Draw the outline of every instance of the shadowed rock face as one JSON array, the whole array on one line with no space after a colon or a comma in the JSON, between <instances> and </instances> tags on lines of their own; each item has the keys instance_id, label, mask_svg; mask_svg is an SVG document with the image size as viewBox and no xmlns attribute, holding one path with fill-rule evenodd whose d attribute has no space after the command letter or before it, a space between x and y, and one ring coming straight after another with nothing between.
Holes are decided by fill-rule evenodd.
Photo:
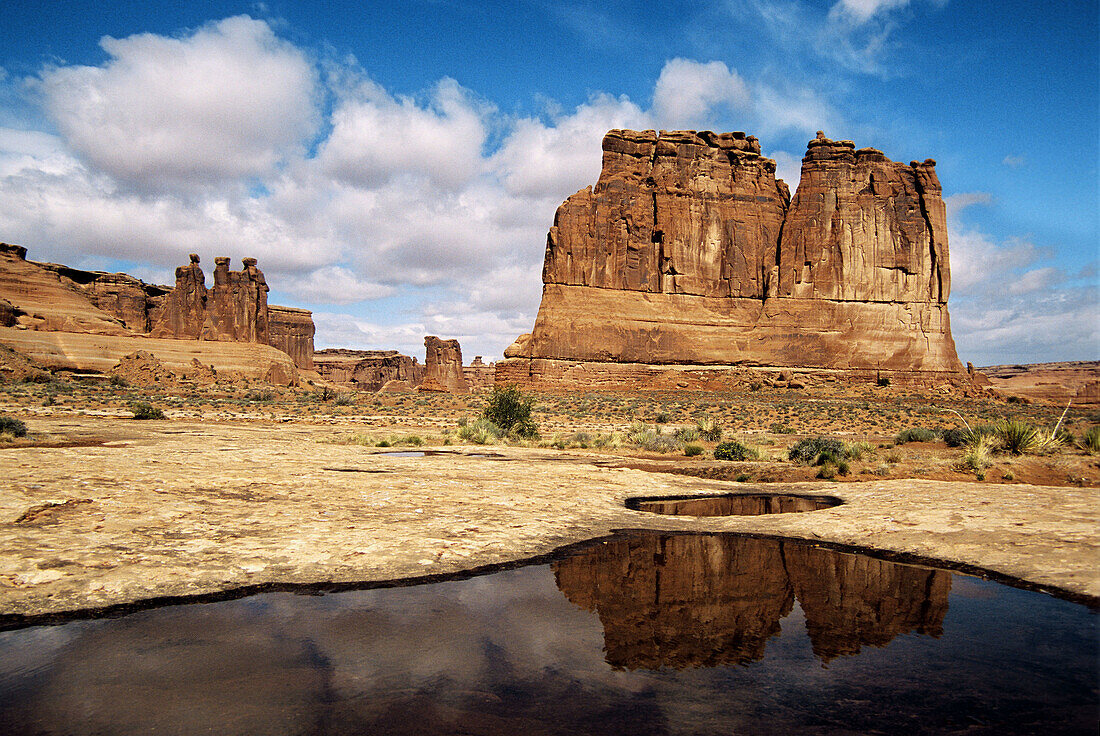
<instances>
[{"instance_id":1,"label":"shadowed rock face","mask_svg":"<svg viewBox=\"0 0 1100 736\"><path fill-rule=\"evenodd\" d=\"M543 298L533 332L516 340L497 367L501 380L531 382L556 373L547 363L585 362L663 365L748 365L963 374L950 332L946 303L950 288L945 211L933 160L906 165L888 160L881 152L820 136L809 143L797 194L792 202L785 183L775 178L775 162L761 156L757 139L740 133L610 131L604 139L603 169L596 185L574 194L559 209L547 238Z\"/></svg>"},{"instance_id":2,"label":"shadowed rock face","mask_svg":"<svg viewBox=\"0 0 1100 736\"><path fill-rule=\"evenodd\" d=\"M603 625L607 660L613 666L629 669L685 668L758 661L763 657L767 640L779 632L781 619L791 612L795 599L801 605L815 655L825 662L837 656L857 654L864 645L883 646L899 635L913 631L938 637L947 609L951 573L914 567L789 543L732 536L654 535L612 541L552 565L558 586L569 600L585 610L597 611Z\"/></svg>"}]
</instances>

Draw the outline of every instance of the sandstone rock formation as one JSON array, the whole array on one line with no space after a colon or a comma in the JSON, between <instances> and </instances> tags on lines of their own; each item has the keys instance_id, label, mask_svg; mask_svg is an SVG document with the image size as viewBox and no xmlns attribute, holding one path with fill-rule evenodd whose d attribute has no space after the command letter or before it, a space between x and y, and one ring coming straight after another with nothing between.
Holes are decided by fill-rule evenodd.
<instances>
[{"instance_id":1,"label":"sandstone rock formation","mask_svg":"<svg viewBox=\"0 0 1100 736\"><path fill-rule=\"evenodd\" d=\"M569 600L584 609L597 612L604 628L606 660L617 668L699 667L758 661L763 657L767 641L780 632L780 620L791 612L796 598L804 613L814 654L826 663L834 657L856 655L863 646L884 646L897 636L910 632L939 637L948 606L951 574L779 541L726 535L682 535L646 534L604 543L552 565L559 588Z\"/></svg>"},{"instance_id":2,"label":"sandstone rock formation","mask_svg":"<svg viewBox=\"0 0 1100 736\"><path fill-rule=\"evenodd\" d=\"M390 382L399 381L410 387L419 385L423 379L424 367L419 364L416 358L404 355L395 350L375 351L361 351L342 349L327 349L314 352L313 361L315 368L325 380L350 388L367 391L378 391Z\"/></svg>"},{"instance_id":3,"label":"sandstone rock formation","mask_svg":"<svg viewBox=\"0 0 1100 736\"><path fill-rule=\"evenodd\" d=\"M493 387L495 376L495 363L485 364L482 359L482 356L475 356L470 365L463 367L463 374L470 392L488 391Z\"/></svg>"},{"instance_id":4,"label":"sandstone rock formation","mask_svg":"<svg viewBox=\"0 0 1100 736\"><path fill-rule=\"evenodd\" d=\"M889 161L881 152L819 135L808 145L798 191L792 201L785 183L775 178L775 162L761 156L757 139L740 133L610 131L603 141L603 169L596 185L574 194L558 210L548 236L543 273L544 293L532 334L519 337L497 366L498 381L578 384L572 370L592 363L630 383L648 366L736 366L799 367L860 373L887 372L965 379L950 332L947 305L950 283L944 206L933 160L906 165Z\"/></svg>"},{"instance_id":5,"label":"sandstone rock formation","mask_svg":"<svg viewBox=\"0 0 1100 736\"><path fill-rule=\"evenodd\" d=\"M122 358L117 365L111 368L108 373L123 379L128 383L140 386L174 386L177 382L177 377L175 373L168 369L152 354L143 350L139 350Z\"/></svg>"},{"instance_id":6,"label":"sandstone rock formation","mask_svg":"<svg viewBox=\"0 0 1100 736\"><path fill-rule=\"evenodd\" d=\"M469 389L464 376L460 344L457 340L443 340L435 336L426 336L424 340L426 349L426 356L423 379L418 388L422 391L457 393L468 393Z\"/></svg>"},{"instance_id":7,"label":"sandstone rock formation","mask_svg":"<svg viewBox=\"0 0 1100 736\"><path fill-rule=\"evenodd\" d=\"M267 283L254 258L245 258L241 272L230 272L228 258L215 258L214 287L207 290L198 255L192 254L188 265L177 268L175 288L147 284L126 274L84 271L57 264L26 261L26 248L0 243L0 326L35 332L107 335L126 337L150 336L167 339L257 343L276 347L292 357L296 367L312 368L314 326L309 311L267 305ZM85 344L84 339L49 338L35 349L48 355L62 344ZM114 340L101 346L116 358L135 351ZM245 368L247 374L266 372L272 360L266 358L262 367ZM235 354L227 362L238 362L247 351L230 351ZM291 371L280 369L280 375L289 375ZM76 354L66 367L73 368Z\"/></svg>"},{"instance_id":8,"label":"sandstone rock formation","mask_svg":"<svg viewBox=\"0 0 1100 736\"><path fill-rule=\"evenodd\" d=\"M312 313L307 310L273 305L269 305L268 312L269 344L290 355L298 367L304 369L313 369L315 326L312 319Z\"/></svg>"}]
</instances>

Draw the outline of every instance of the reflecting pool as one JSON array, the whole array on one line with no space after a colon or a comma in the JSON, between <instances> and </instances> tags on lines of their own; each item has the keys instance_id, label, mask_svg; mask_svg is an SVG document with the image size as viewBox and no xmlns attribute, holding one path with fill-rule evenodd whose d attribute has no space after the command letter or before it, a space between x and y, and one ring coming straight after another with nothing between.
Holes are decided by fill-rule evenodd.
<instances>
[{"instance_id":1,"label":"reflecting pool","mask_svg":"<svg viewBox=\"0 0 1100 736\"><path fill-rule=\"evenodd\" d=\"M0 632L0 734L73 734L215 733L222 734L614 734L1095 733L1098 713L1097 617L1082 605L969 577L796 543L736 536L645 533L608 538L551 562L449 582L314 595L270 593L221 602L153 608L114 619L86 620Z\"/></svg>"}]
</instances>

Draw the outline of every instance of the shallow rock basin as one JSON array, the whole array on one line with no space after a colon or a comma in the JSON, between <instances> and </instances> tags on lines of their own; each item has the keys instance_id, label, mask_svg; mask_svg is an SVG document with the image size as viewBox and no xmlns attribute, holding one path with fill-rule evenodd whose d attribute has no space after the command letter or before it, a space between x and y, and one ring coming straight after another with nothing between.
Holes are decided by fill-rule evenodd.
<instances>
[{"instance_id":1,"label":"shallow rock basin","mask_svg":"<svg viewBox=\"0 0 1100 736\"><path fill-rule=\"evenodd\" d=\"M750 516L770 514L807 512L835 507L843 503L840 499L832 496L809 496L793 494L759 493L706 496L641 497L628 499L625 504L629 509L660 514L704 517L727 516Z\"/></svg>"},{"instance_id":2,"label":"shallow rock basin","mask_svg":"<svg viewBox=\"0 0 1100 736\"><path fill-rule=\"evenodd\" d=\"M1097 703L1096 616L1083 605L925 566L908 565L798 542L723 534L653 533L614 536L564 550L548 561L463 579L368 589L305 586L218 602L150 608L115 618L79 620L0 632L0 731L5 733L128 734L384 733L388 734L863 733L1094 733Z\"/></svg>"}]
</instances>

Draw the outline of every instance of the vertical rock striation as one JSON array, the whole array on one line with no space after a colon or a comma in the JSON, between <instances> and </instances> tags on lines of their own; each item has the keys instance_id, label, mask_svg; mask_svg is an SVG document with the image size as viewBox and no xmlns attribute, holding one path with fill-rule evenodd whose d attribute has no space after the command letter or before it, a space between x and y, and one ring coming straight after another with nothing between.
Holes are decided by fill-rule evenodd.
<instances>
[{"instance_id":1,"label":"vertical rock striation","mask_svg":"<svg viewBox=\"0 0 1100 736\"><path fill-rule=\"evenodd\" d=\"M808 144L799 187L793 201L784 182L775 178L775 162L761 156L757 139L744 133L612 131L605 135L602 173L596 185L572 195L558 210L547 238L543 298L532 334L520 336L497 366L498 381L568 383L568 373L589 362L620 367L606 369L629 380L628 366L764 366L962 376L945 308L950 288L945 212L933 160L902 165L869 148L857 150L851 141L831 141L822 134Z\"/></svg>"},{"instance_id":2,"label":"vertical rock striation","mask_svg":"<svg viewBox=\"0 0 1100 736\"><path fill-rule=\"evenodd\" d=\"M424 340L426 353L423 379L418 389L424 391L455 393L468 393L469 389L464 376L460 344L457 339L444 340L434 336L426 336Z\"/></svg>"}]
</instances>

